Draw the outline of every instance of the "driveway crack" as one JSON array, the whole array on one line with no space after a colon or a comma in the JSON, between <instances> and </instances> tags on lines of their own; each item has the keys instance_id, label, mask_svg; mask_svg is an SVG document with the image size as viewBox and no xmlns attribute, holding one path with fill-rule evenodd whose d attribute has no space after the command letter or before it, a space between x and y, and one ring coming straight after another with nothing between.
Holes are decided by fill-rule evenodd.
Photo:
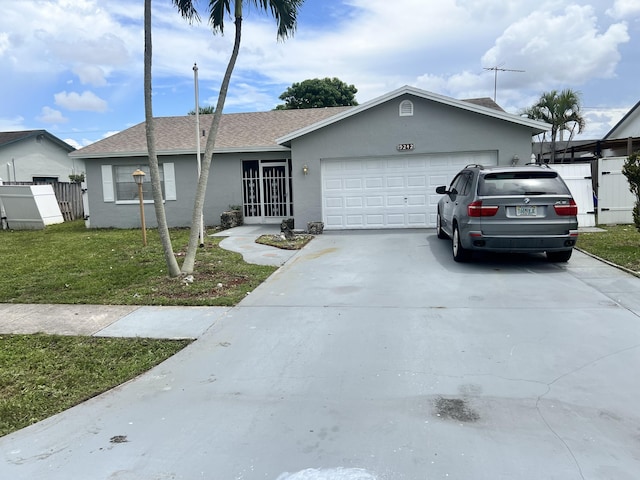
<instances>
[{"instance_id":1,"label":"driveway crack","mask_svg":"<svg viewBox=\"0 0 640 480\"><path fill-rule=\"evenodd\" d=\"M603 360L640 347L640 344L636 344L599 357L557 377L554 380L547 384L547 391L537 397L536 404L536 409L540 417L549 430L564 446L572 458L575 464L581 479L586 480L580 464L578 460L570 446L556 430L552 426L549 422L540 408L540 403L544 397L550 393L553 385L561 380L582 370Z\"/></svg>"}]
</instances>

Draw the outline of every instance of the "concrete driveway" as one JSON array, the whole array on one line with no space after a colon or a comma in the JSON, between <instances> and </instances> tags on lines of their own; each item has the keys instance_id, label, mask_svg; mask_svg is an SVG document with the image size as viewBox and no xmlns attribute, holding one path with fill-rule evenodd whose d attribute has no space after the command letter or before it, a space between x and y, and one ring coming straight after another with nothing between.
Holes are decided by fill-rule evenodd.
<instances>
[{"instance_id":1,"label":"concrete driveway","mask_svg":"<svg viewBox=\"0 0 640 480\"><path fill-rule=\"evenodd\" d=\"M481 257L471 264L455 264L450 256L450 242L438 240L432 230L327 234L319 236L188 348L138 379L46 421L0 439L0 478L92 479L349 480L499 479L636 480L640 471L640 383L636 380L640 360L640 280L577 252L567 265L548 264L543 256Z\"/></svg>"}]
</instances>

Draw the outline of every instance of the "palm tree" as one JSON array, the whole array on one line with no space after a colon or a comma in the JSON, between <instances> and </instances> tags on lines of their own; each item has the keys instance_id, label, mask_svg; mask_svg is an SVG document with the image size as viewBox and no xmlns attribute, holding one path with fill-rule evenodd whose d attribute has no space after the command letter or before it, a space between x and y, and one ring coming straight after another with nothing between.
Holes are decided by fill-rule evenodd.
<instances>
[{"instance_id":1,"label":"palm tree","mask_svg":"<svg viewBox=\"0 0 640 480\"><path fill-rule=\"evenodd\" d=\"M555 163L556 144L558 133L566 130L570 132L569 140L572 139L575 133L581 133L584 129L585 125L585 121L580 112L581 106L580 94L570 89L566 89L559 92L555 90L543 93L537 103L531 107L524 110L522 113L529 118L542 121L551 124L551 144L550 159L551 163Z\"/></svg>"},{"instance_id":2,"label":"palm tree","mask_svg":"<svg viewBox=\"0 0 640 480\"><path fill-rule=\"evenodd\" d=\"M294 32L297 24L297 13L304 0L209 0L208 10L209 14L209 21L214 33L224 33L224 19L227 14L231 15L232 7L235 26L235 36L233 50L226 69L220 89L202 161L201 170L196 190L189 242L182 268L182 274L189 274L193 272L196 252L199 242L199 220L203 211L207 183L217 134L226 98L231 76L238 56L241 38L243 7L244 3L250 3L265 11L270 11L277 23L278 28L277 35L280 40L286 38ZM183 17L190 21L199 21L200 17L194 5L194 0L172 0Z\"/></svg>"},{"instance_id":3,"label":"palm tree","mask_svg":"<svg viewBox=\"0 0 640 480\"><path fill-rule=\"evenodd\" d=\"M144 62L144 84L145 118L146 133L149 167L155 211L158 227L158 231L163 248L169 276L176 277L180 275L180 269L173 251L163 203L158 161L155 145L155 137L154 122L152 110L152 83L151 78L152 56L151 15L151 0L145 0L144 7L144 23L145 39Z\"/></svg>"},{"instance_id":4,"label":"palm tree","mask_svg":"<svg viewBox=\"0 0 640 480\"><path fill-rule=\"evenodd\" d=\"M212 106L200 106L198 109L198 113L201 115L212 114L214 113L214 107ZM196 113L195 109L194 109L190 111L189 110L188 115L195 115Z\"/></svg>"}]
</instances>

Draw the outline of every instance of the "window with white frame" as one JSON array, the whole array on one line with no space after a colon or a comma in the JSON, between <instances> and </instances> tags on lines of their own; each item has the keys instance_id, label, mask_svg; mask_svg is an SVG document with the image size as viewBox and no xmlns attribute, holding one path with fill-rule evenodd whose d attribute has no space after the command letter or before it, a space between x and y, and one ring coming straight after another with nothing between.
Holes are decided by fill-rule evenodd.
<instances>
[{"instance_id":1,"label":"window with white frame","mask_svg":"<svg viewBox=\"0 0 640 480\"><path fill-rule=\"evenodd\" d=\"M138 201L138 188L132 175L134 171L140 168L145 174L143 185L143 196L146 201L152 202L152 189L150 181L150 174L148 166L139 164L129 165L115 165L105 164L101 166L103 197L104 202L129 203ZM176 200L177 198L174 163L170 162L166 162L159 165L159 169L163 198L165 201Z\"/></svg>"},{"instance_id":2,"label":"window with white frame","mask_svg":"<svg viewBox=\"0 0 640 480\"><path fill-rule=\"evenodd\" d=\"M152 191L150 171L148 166L129 166L131 165L121 166L114 166L114 178L116 201L139 201L138 194L138 187L132 174L139 168L145 173L144 180L142 185L143 197L148 200L152 200ZM163 165L159 165L159 170L161 182L161 186L164 199L164 178Z\"/></svg>"}]
</instances>

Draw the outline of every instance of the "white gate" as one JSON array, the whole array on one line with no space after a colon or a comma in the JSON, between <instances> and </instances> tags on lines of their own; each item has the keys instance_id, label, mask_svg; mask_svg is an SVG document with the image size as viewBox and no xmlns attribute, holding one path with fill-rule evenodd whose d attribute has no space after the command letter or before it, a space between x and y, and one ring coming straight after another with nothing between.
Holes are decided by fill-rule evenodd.
<instances>
[{"instance_id":1,"label":"white gate","mask_svg":"<svg viewBox=\"0 0 640 480\"><path fill-rule=\"evenodd\" d=\"M291 190L291 160L252 160L243 162L243 211L245 223L278 223L282 220L293 216L293 206Z\"/></svg>"},{"instance_id":2,"label":"white gate","mask_svg":"<svg viewBox=\"0 0 640 480\"><path fill-rule=\"evenodd\" d=\"M596 225L591 165L584 163L577 163L575 164L551 164L551 168L557 171L570 189L572 195L578 206L578 223L579 227L591 227Z\"/></svg>"},{"instance_id":3,"label":"white gate","mask_svg":"<svg viewBox=\"0 0 640 480\"><path fill-rule=\"evenodd\" d=\"M632 210L635 202L635 198L629 189L629 184L627 179L622 173L622 169L627 157L610 157L606 158L600 158L598 162L598 223L603 224L633 224L633 218Z\"/></svg>"}]
</instances>

